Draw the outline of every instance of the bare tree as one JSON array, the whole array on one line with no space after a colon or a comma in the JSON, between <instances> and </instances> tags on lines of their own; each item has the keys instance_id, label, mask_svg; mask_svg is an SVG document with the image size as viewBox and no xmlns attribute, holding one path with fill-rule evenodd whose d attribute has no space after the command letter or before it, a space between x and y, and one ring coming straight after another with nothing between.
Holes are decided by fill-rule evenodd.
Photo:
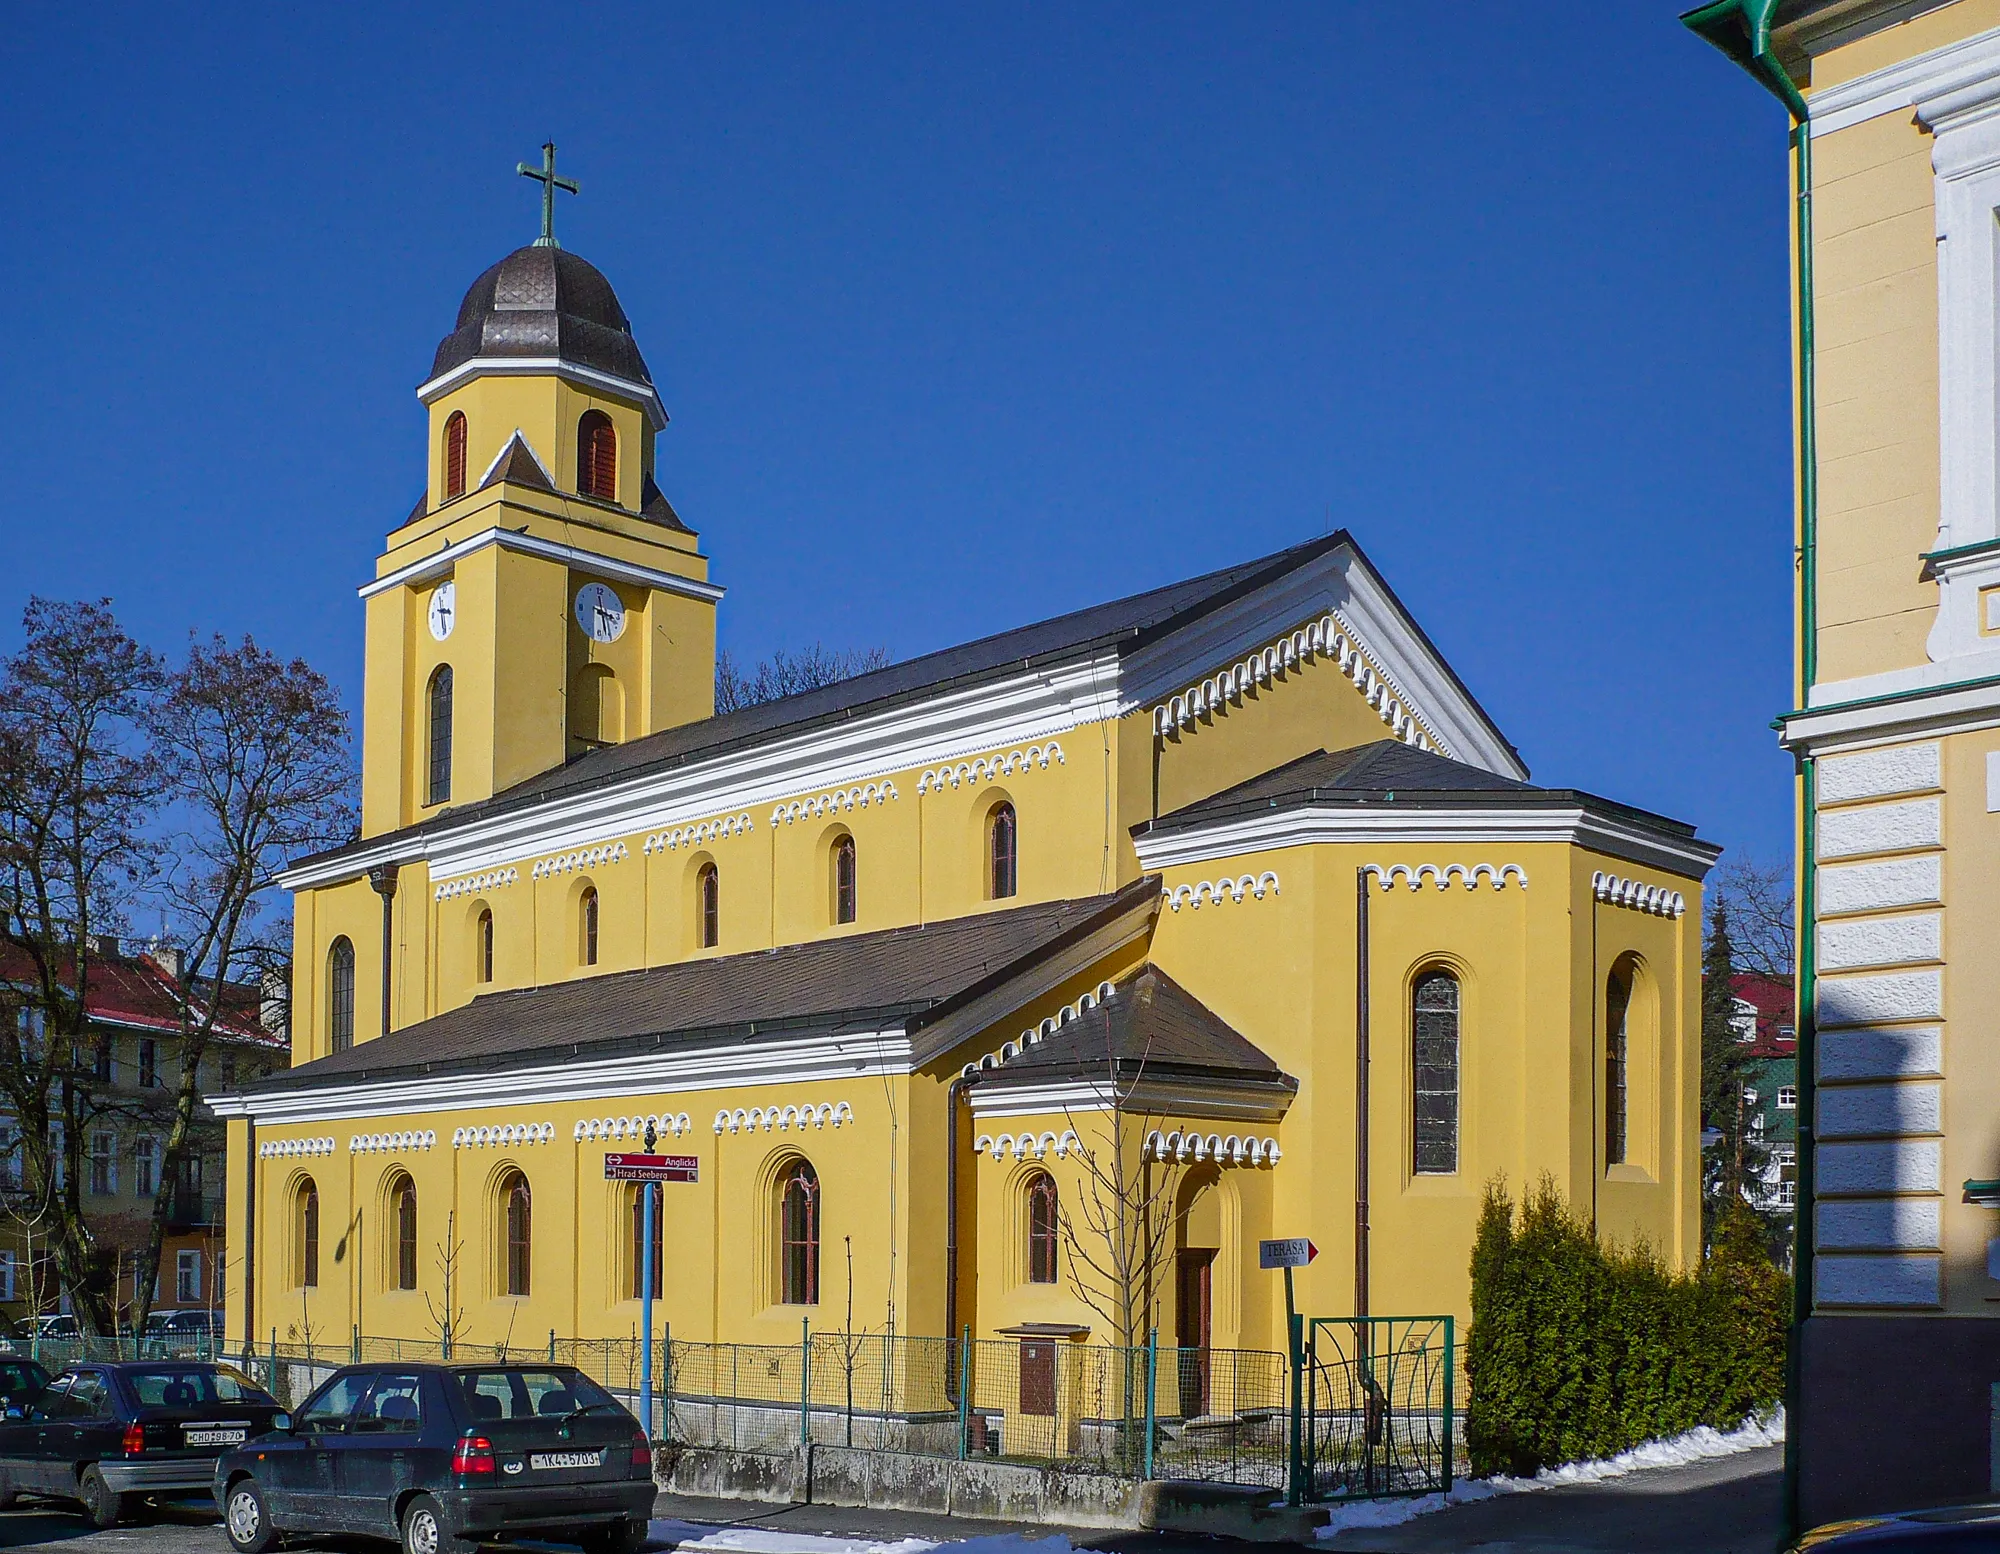
<instances>
[{"instance_id":1,"label":"bare tree","mask_svg":"<svg viewBox=\"0 0 2000 1554\"><path fill-rule=\"evenodd\" d=\"M883 667L889 662L887 651L880 647L863 650L830 650L818 642L794 655L781 649L744 672L727 650L718 655L715 676L715 710L718 715L824 687Z\"/></svg>"},{"instance_id":2,"label":"bare tree","mask_svg":"<svg viewBox=\"0 0 2000 1554\"><path fill-rule=\"evenodd\" d=\"M1748 856L1729 859L1717 872L1709 894L1724 906L1730 927L1735 968L1790 982L1796 969L1794 874L1788 862L1766 864Z\"/></svg>"},{"instance_id":3,"label":"bare tree","mask_svg":"<svg viewBox=\"0 0 2000 1554\"><path fill-rule=\"evenodd\" d=\"M0 940L13 964L0 969L0 1088L21 1129L22 1212L45 1233L61 1280L90 1328L111 1331L117 1291L108 1286L92 1229L83 1212L83 1135L92 1105L79 1068L95 1043L87 1011L98 935L117 929L116 894L148 877L157 849L144 833L155 806L158 769L144 738L143 717L162 680L158 660L119 628L107 601L60 603L34 597L24 612L25 644L0 666Z\"/></svg>"},{"instance_id":4,"label":"bare tree","mask_svg":"<svg viewBox=\"0 0 2000 1554\"><path fill-rule=\"evenodd\" d=\"M442 1356L449 1360L464 1331L465 1315L458 1288L458 1268L463 1250L462 1240L456 1236L455 1209L447 1212L447 1224L444 1238L436 1244L435 1259L442 1285L442 1300L434 1303L429 1291L424 1293L425 1304L438 1338Z\"/></svg>"},{"instance_id":5,"label":"bare tree","mask_svg":"<svg viewBox=\"0 0 2000 1554\"><path fill-rule=\"evenodd\" d=\"M262 895L283 859L335 843L353 835L353 764L348 719L330 682L301 660L282 661L246 638L233 646L219 637L190 644L186 658L167 678L146 719L168 805L167 866L157 880L164 915L171 927L179 974L170 980L179 1024L179 1069L165 1121L163 1160L134 1294L135 1325L143 1326L158 1278L164 1239L179 1194L192 1190L201 1141L196 1129L203 1063L215 1034L260 1025L271 965L284 956L288 923L265 913Z\"/></svg>"}]
</instances>

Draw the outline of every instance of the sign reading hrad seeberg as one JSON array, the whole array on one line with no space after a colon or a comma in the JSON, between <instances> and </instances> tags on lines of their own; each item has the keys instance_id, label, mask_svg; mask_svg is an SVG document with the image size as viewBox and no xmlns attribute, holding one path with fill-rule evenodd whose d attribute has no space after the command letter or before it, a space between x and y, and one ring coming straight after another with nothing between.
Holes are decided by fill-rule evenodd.
<instances>
[{"instance_id":1,"label":"sign reading hrad seeberg","mask_svg":"<svg viewBox=\"0 0 2000 1554\"><path fill-rule=\"evenodd\" d=\"M606 1153L604 1167L606 1180L617 1181L694 1183L698 1180L698 1156L631 1153Z\"/></svg>"}]
</instances>

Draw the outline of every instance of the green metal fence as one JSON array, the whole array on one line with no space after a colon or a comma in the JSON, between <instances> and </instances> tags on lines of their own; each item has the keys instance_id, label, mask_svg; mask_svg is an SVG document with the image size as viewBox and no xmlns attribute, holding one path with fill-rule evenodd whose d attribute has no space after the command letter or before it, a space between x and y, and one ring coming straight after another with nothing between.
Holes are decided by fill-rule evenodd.
<instances>
[{"instance_id":1,"label":"green metal fence","mask_svg":"<svg viewBox=\"0 0 2000 1554\"><path fill-rule=\"evenodd\" d=\"M1315 1318L1306 1324L1301 1442L1302 1498L1319 1501L1412 1495L1450 1490L1454 1474L1456 1411L1463 1399L1452 1317L1418 1318Z\"/></svg>"},{"instance_id":2,"label":"green metal fence","mask_svg":"<svg viewBox=\"0 0 2000 1554\"><path fill-rule=\"evenodd\" d=\"M346 1363L439 1360L573 1364L643 1417L656 1438L691 1446L779 1452L810 1443L944 1459L970 1458L1139 1478L1217 1483L1287 1492L1296 1455L1297 1498L1313 1502L1449 1490L1456 1466L1456 1421L1465 1393L1452 1318L1309 1319L1303 1323L1297 1413L1287 1356L1270 1351L1090 1345L1057 1331L977 1340L801 1330L798 1342L780 1345L685 1341L663 1334L655 1346L652 1397L641 1397L641 1345L637 1336L495 1345L352 1335L347 1343L305 1345L277 1340L241 1361L290 1408Z\"/></svg>"}]
</instances>

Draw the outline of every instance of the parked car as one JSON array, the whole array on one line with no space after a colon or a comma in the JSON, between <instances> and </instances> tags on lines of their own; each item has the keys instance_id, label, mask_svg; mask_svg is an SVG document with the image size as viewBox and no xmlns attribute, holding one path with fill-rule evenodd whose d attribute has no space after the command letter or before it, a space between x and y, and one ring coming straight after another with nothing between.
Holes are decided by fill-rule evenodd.
<instances>
[{"instance_id":1,"label":"parked car","mask_svg":"<svg viewBox=\"0 0 2000 1554\"><path fill-rule=\"evenodd\" d=\"M0 1418L16 1418L21 1416L34 1398L49 1385L49 1371L32 1359L0 1356Z\"/></svg>"},{"instance_id":2,"label":"parked car","mask_svg":"<svg viewBox=\"0 0 2000 1554\"><path fill-rule=\"evenodd\" d=\"M1905 1550L1926 1554L1988 1554L2000 1546L2000 1502L1986 1501L1829 1523L1807 1533L1792 1548L1792 1554L1896 1554Z\"/></svg>"},{"instance_id":3,"label":"parked car","mask_svg":"<svg viewBox=\"0 0 2000 1554\"><path fill-rule=\"evenodd\" d=\"M30 1400L24 1412L0 1418L0 1507L11 1505L22 1492L78 1501L93 1524L103 1529L115 1525L130 1499L148 1494L187 1494L212 1487L217 1456L268 1429L281 1411L276 1400L241 1373L226 1365L186 1361L132 1361L69 1366Z\"/></svg>"},{"instance_id":4,"label":"parked car","mask_svg":"<svg viewBox=\"0 0 2000 1554\"><path fill-rule=\"evenodd\" d=\"M147 1353L170 1353L185 1349L204 1349L222 1326L219 1313L199 1308L150 1312L142 1331L142 1342Z\"/></svg>"},{"instance_id":5,"label":"parked car","mask_svg":"<svg viewBox=\"0 0 2000 1554\"><path fill-rule=\"evenodd\" d=\"M457 1538L480 1541L527 1536L581 1542L587 1554L632 1554L643 1541L655 1496L650 1445L633 1415L580 1371L561 1365L399 1364L349 1366L337 1372L271 1435L226 1453L215 1464L214 1494L236 1554L260 1554L282 1536L340 1532L400 1538L407 1554L438 1554Z\"/></svg>"},{"instance_id":6,"label":"parked car","mask_svg":"<svg viewBox=\"0 0 2000 1554\"><path fill-rule=\"evenodd\" d=\"M71 1313L56 1313L39 1316L32 1321L31 1336L41 1340L69 1340L80 1339L83 1335L77 1317Z\"/></svg>"},{"instance_id":7,"label":"parked car","mask_svg":"<svg viewBox=\"0 0 2000 1554\"><path fill-rule=\"evenodd\" d=\"M28 1331L12 1317L0 1311L0 1354L28 1354L30 1347L30 1337Z\"/></svg>"}]
</instances>

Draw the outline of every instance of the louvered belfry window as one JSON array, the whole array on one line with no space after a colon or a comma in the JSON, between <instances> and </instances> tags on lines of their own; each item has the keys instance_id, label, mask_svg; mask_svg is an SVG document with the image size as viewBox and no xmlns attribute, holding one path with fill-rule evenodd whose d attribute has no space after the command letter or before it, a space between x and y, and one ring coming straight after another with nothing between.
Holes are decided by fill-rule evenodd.
<instances>
[{"instance_id":1,"label":"louvered belfry window","mask_svg":"<svg viewBox=\"0 0 2000 1554\"><path fill-rule=\"evenodd\" d=\"M578 433L578 487L582 494L608 501L615 501L617 478L617 442L615 430L608 416L601 411L591 410L580 419Z\"/></svg>"},{"instance_id":2,"label":"louvered belfry window","mask_svg":"<svg viewBox=\"0 0 2000 1554\"><path fill-rule=\"evenodd\" d=\"M1413 1054L1414 1086L1413 1169L1416 1174L1454 1174L1458 1170L1459 1132L1460 990L1457 978L1447 971L1433 970L1418 978L1413 995Z\"/></svg>"},{"instance_id":3,"label":"louvered belfry window","mask_svg":"<svg viewBox=\"0 0 2000 1554\"><path fill-rule=\"evenodd\" d=\"M1017 848L1016 813L1012 804L1003 802L992 809L989 821L989 894L992 899L1013 898L1017 889Z\"/></svg>"},{"instance_id":4,"label":"louvered belfry window","mask_svg":"<svg viewBox=\"0 0 2000 1554\"><path fill-rule=\"evenodd\" d=\"M444 499L449 500L464 494L466 486L466 453L467 431L466 418L462 412L454 412L447 420L444 433Z\"/></svg>"}]
</instances>

